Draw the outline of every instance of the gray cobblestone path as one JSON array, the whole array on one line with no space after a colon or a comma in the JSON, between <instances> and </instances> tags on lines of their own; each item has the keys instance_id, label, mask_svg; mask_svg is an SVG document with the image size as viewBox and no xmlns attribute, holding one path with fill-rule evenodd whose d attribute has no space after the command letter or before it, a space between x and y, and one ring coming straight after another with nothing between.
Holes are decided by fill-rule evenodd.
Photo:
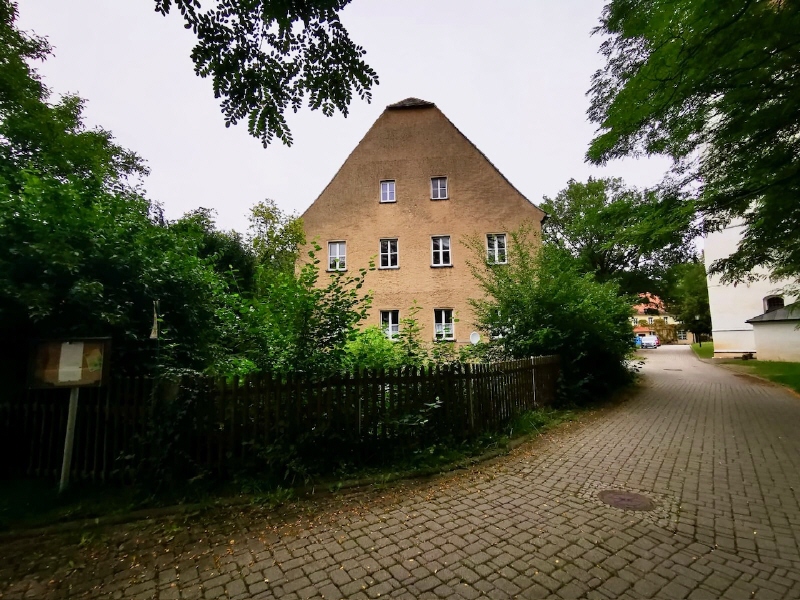
<instances>
[{"instance_id":1,"label":"gray cobblestone path","mask_svg":"<svg viewBox=\"0 0 800 600\"><path fill-rule=\"evenodd\" d=\"M515 451L511 456L476 469L375 493L333 498L320 511L279 523L258 509L220 509L187 523L165 522L127 525L103 532L86 545L64 536L6 543L0 551L0 598L246 599L355 598L689 598L800 598L800 399L782 388L756 382L697 360L687 347L665 347L647 353L644 386L635 398L577 426ZM653 512L622 511L600 503L596 493L607 488L643 493L658 503Z\"/></svg>"}]
</instances>

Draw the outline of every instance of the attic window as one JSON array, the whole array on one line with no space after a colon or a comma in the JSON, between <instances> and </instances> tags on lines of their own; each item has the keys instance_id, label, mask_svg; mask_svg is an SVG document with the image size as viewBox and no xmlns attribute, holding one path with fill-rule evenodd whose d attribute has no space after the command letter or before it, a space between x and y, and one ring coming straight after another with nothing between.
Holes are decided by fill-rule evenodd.
<instances>
[{"instance_id":1,"label":"attic window","mask_svg":"<svg viewBox=\"0 0 800 600\"><path fill-rule=\"evenodd\" d=\"M770 312L781 309L785 306L783 297L779 296L773 296L765 298L765 312Z\"/></svg>"},{"instance_id":2,"label":"attic window","mask_svg":"<svg viewBox=\"0 0 800 600\"><path fill-rule=\"evenodd\" d=\"M447 177L435 177L431 179L431 199L434 200L448 199L448 194Z\"/></svg>"},{"instance_id":3,"label":"attic window","mask_svg":"<svg viewBox=\"0 0 800 600\"><path fill-rule=\"evenodd\" d=\"M396 202L395 189L395 180L384 180L380 182L380 203L391 203Z\"/></svg>"}]
</instances>

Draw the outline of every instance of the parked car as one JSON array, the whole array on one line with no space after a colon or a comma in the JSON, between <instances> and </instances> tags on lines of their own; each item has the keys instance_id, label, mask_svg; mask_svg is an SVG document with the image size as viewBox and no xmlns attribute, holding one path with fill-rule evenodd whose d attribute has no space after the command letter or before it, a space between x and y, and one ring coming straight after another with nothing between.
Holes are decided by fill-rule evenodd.
<instances>
[{"instance_id":1,"label":"parked car","mask_svg":"<svg viewBox=\"0 0 800 600\"><path fill-rule=\"evenodd\" d=\"M641 348L650 348L654 349L660 347L660 341L658 336L653 335L647 335L641 337Z\"/></svg>"}]
</instances>

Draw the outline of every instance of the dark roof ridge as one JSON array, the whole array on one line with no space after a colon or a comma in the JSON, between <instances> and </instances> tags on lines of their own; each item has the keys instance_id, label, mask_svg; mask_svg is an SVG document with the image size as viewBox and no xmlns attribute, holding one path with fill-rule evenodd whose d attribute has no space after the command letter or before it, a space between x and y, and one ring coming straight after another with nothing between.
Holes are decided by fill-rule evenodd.
<instances>
[{"instance_id":1,"label":"dark roof ridge","mask_svg":"<svg viewBox=\"0 0 800 600\"><path fill-rule=\"evenodd\" d=\"M388 109L416 108L431 107L435 107L434 103L417 98L413 97L409 97L401 101L391 104L386 107Z\"/></svg>"}]
</instances>

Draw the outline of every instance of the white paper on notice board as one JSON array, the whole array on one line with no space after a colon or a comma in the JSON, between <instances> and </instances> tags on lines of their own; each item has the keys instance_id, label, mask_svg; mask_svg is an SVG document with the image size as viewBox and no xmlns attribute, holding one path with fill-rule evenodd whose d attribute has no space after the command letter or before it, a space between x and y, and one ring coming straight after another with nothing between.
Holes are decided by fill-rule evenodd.
<instances>
[{"instance_id":1,"label":"white paper on notice board","mask_svg":"<svg viewBox=\"0 0 800 600\"><path fill-rule=\"evenodd\" d=\"M59 382L77 381L81 381L84 344L83 342L64 342L61 346L59 365L58 378Z\"/></svg>"}]
</instances>

